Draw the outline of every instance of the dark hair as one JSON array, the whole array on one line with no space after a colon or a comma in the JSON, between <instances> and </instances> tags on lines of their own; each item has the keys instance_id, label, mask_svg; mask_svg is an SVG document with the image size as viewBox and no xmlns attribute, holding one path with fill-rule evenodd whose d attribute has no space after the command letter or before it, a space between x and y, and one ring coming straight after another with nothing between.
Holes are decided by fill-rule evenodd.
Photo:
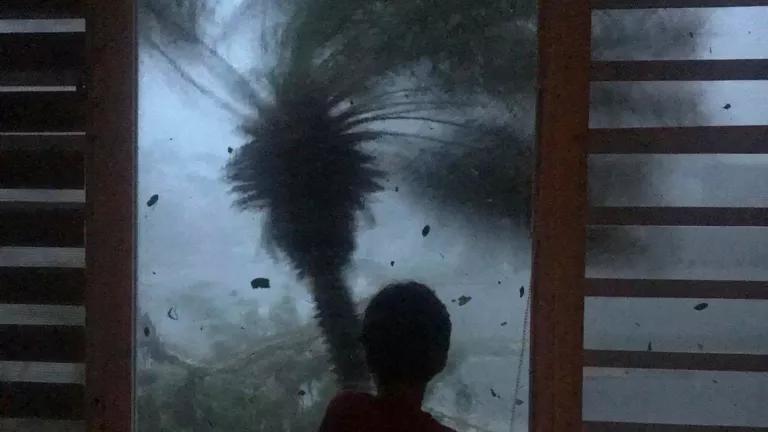
<instances>
[{"instance_id":1,"label":"dark hair","mask_svg":"<svg viewBox=\"0 0 768 432\"><path fill-rule=\"evenodd\" d=\"M403 282L388 285L373 297L365 311L361 340L364 347L369 368L380 384L401 383L426 383L444 369L450 344L451 324L450 317L445 306L430 288L417 282Z\"/></svg>"}]
</instances>

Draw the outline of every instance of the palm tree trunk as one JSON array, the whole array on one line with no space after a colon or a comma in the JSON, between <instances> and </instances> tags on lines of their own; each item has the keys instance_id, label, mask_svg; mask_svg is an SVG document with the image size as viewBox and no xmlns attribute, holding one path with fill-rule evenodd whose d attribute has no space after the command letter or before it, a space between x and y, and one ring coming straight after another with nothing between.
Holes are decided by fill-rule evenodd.
<instances>
[{"instance_id":1,"label":"palm tree trunk","mask_svg":"<svg viewBox=\"0 0 768 432\"><path fill-rule=\"evenodd\" d=\"M311 276L312 290L318 323L324 335L338 383L343 389L356 389L361 390L370 388L370 378L359 339L361 323L349 290L341 276L337 271L331 271Z\"/></svg>"}]
</instances>

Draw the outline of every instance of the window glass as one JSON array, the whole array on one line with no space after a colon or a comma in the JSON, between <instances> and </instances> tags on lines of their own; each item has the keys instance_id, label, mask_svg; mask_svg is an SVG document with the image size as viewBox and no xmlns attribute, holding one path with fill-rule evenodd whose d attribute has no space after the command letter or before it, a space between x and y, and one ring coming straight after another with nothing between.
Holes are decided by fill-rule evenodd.
<instances>
[{"instance_id":1,"label":"window glass","mask_svg":"<svg viewBox=\"0 0 768 432\"><path fill-rule=\"evenodd\" d=\"M424 408L437 420L459 431L521 431L528 427L527 313L530 264L529 219L535 103L536 13L533 1L373 1L315 0L216 2L146 0L140 4L140 78L138 216L137 424L139 432L215 430L316 431L341 378L354 376L359 360L346 355L344 329L354 329L369 300L387 283L412 279L432 287L451 315L453 332L447 365L427 389Z\"/></svg>"}]
</instances>

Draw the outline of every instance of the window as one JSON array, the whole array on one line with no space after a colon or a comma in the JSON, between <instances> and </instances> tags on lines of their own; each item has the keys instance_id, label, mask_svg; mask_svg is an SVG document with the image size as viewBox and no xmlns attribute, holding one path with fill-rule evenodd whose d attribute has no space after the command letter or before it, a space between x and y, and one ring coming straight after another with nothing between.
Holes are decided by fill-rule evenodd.
<instances>
[{"instance_id":1,"label":"window","mask_svg":"<svg viewBox=\"0 0 768 432\"><path fill-rule=\"evenodd\" d=\"M530 288L530 210L535 106L536 10L533 2L476 1L359 2L314 0L285 2L247 1L232 6L176 8L156 2L140 7L139 141L137 222L138 230L136 402L138 431L189 430L314 431L338 385L333 366L344 380L352 374L332 357L339 349L332 324L318 325L318 317L343 320L345 328L356 325L351 313L335 318L346 301L360 312L374 293L388 282L412 278L433 287L451 314L454 329L448 368L430 385L424 408L440 421L462 431L520 431L527 429L529 404L527 334ZM323 299L341 284L345 287L332 302Z\"/></svg>"}]
</instances>

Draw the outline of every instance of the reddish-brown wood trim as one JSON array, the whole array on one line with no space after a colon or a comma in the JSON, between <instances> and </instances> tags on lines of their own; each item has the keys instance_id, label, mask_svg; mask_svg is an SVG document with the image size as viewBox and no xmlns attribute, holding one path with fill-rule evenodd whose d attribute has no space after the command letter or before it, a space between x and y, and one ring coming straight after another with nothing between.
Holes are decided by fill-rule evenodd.
<instances>
[{"instance_id":1,"label":"reddish-brown wood trim","mask_svg":"<svg viewBox=\"0 0 768 432\"><path fill-rule=\"evenodd\" d=\"M0 144L0 188L55 189L82 189L84 185L84 158L80 150L50 147L46 149L22 148L11 149Z\"/></svg>"},{"instance_id":2,"label":"reddish-brown wood trim","mask_svg":"<svg viewBox=\"0 0 768 432\"><path fill-rule=\"evenodd\" d=\"M84 134L80 133L73 133L71 134L51 134L47 135L41 134L0 134L0 151L14 150L41 151L83 151L86 147L86 138ZM25 82L21 85L35 85L37 84Z\"/></svg>"},{"instance_id":3,"label":"reddish-brown wood trim","mask_svg":"<svg viewBox=\"0 0 768 432\"><path fill-rule=\"evenodd\" d=\"M593 9L640 9L663 8L702 8L733 7L768 6L768 0L591 0Z\"/></svg>"},{"instance_id":4,"label":"reddish-brown wood trim","mask_svg":"<svg viewBox=\"0 0 768 432\"><path fill-rule=\"evenodd\" d=\"M35 71L4 71L0 76L0 86L81 86L83 81L82 72L77 70L66 70L50 71L39 70Z\"/></svg>"},{"instance_id":5,"label":"reddish-brown wood trim","mask_svg":"<svg viewBox=\"0 0 768 432\"><path fill-rule=\"evenodd\" d=\"M28 361L61 362L70 363L83 361L85 354L85 337L83 327L69 326L36 326L14 325L0 325L0 361Z\"/></svg>"},{"instance_id":6,"label":"reddish-brown wood trim","mask_svg":"<svg viewBox=\"0 0 768 432\"><path fill-rule=\"evenodd\" d=\"M84 64L85 34L81 32L68 32L60 33L53 32L49 33L8 33L0 34L0 61L3 66L3 71L23 72L42 71L82 70Z\"/></svg>"},{"instance_id":7,"label":"reddish-brown wood trim","mask_svg":"<svg viewBox=\"0 0 768 432\"><path fill-rule=\"evenodd\" d=\"M85 280L83 269L70 268L0 267L0 303L23 304L70 305L80 305L84 303Z\"/></svg>"},{"instance_id":8,"label":"reddish-brown wood trim","mask_svg":"<svg viewBox=\"0 0 768 432\"><path fill-rule=\"evenodd\" d=\"M8 382L0 384L0 417L79 420L83 418L83 386L78 384L57 384L49 383Z\"/></svg>"},{"instance_id":9,"label":"reddish-brown wood trim","mask_svg":"<svg viewBox=\"0 0 768 432\"><path fill-rule=\"evenodd\" d=\"M533 201L533 256L532 277L533 297L532 320L532 383L531 430L535 432L556 432L577 430L581 427L584 287L587 191L587 158L591 14L588 0L540 0L539 5L539 89L537 125L537 157Z\"/></svg>"},{"instance_id":10,"label":"reddish-brown wood trim","mask_svg":"<svg viewBox=\"0 0 768 432\"><path fill-rule=\"evenodd\" d=\"M133 428L133 376L134 352L135 194L137 73L136 14L134 0L86 0L88 75L88 140L86 175L87 212L86 225L86 305L87 327L86 388L86 419L88 432L131 432Z\"/></svg>"},{"instance_id":11,"label":"reddish-brown wood trim","mask_svg":"<svg viewBox=\"0 0 768 432\"><path fill-rule=\"evenodd\" d=\"M29 19L52 18L56 19L61 18L75 18L82 17L82 0L3 0L0 10L0 19Z\"/></svg>"},{"instance_id":12,"label":"reddish-brown wood trim","mask_svg":"<svg viewBox=\"0 0 768 432\"><path fill-rule=\"evenodd\" d=\"M5 211L13 211L17 210L32 211L44 211L60 209L80 209L84 208L84 203L76 201L32 201L34 200L24 201L18 198L14 200L0 201L0 212ZM67 192L83 192L77 190L73 191L69 190L64 190ZM42 190L42 192L49 192L49 190Z\"/></svg>"},{"instance_id":13,"label":"reddish-brown wood trim","mask_svg":"<svg viewBox=\"0 0 768 432\"><path fill-rule=\"evenodd\" d=\"M84 92L56 92L6 92L0 93L0 132L81 132L85 129Z\"/></svg>"},{"instance_id":14,"label":"reddish-brown wood trim","mask_svg":"<svg viewBox=\"0 0 768 432\"><path fill-rule=\"evenodd\" d=\"M589 220L590 225L639 226L714 226L745 227L763 227L768 226L768 208L735 207L729 208L705 207L592 207L590 211Z\"/></svg>"},{"instance_id":15,"label":"reddish-brown wood trim","mask_svg":"<svg viewBox=\"0 0 768 432\"><path fill-rule=\"evenodd\" d=\"M616 422L585 422L582 432L768 432L768 428L758 427L715 426L685 425L663 424L622 423Z\"/></svg>"},{"instance_id":16,"label":"reddish-brown wood trim","mask_svg":"<svg viewBox=\"0 0 768 432\"><path fill-rule=\"evenodd\" d=\"M592 63L591 72L591 81L712 81L735 80L763 80L768 79L768 60L760 59L740 59L738 60L673 60L619 61L597 61Z\"/></svg>"},{"instance_id":17,"label":"reddish-brown wood trim","mask_svg":"<svg viewBox=\"0 0 768 432\"><path fill-rule=\"evenodd\" d=\"M768 282L762 281L688 280L629 279L611 279L593 278L587 280L587 296L596 297L654 298L700 298L723 299L768 300Z\"/></svg>"},{"instance_id":18,"label":"reddish-brown wood trim","mask_svg":"<svg viewBox=\"0 0 768 432\"><path fill-rule=\"evenodd\" d=\"M0 209L0 244L5 246L44 247L82 247L84 242L84 222L82 209L63 209L7 210Z\"/></svg>"},{"instance_id":19,"label":"reddish-brown wood trim","mask_svg":"<svg viewBox=\"0 0 768 432\"><path fill-rule=\"evenodd\" d=\"M631 351L584 350L584 367L650 369L686 370L715 371L762 372L768 372L768 355L730 354L698 353L684 353Z\"/></svg>"},{"instance_id":20,"label":"reddish-brown wood trim","mask_svg":"<svg viewBox=\"0 0 768 432\"><path fill-rule=\"evenodd\" d=\"M710 127L633 128L617 129L591 129L590 134L590 152L597 154L757 154L768 153L768 126L714 126Z\"/></svg>"}]
</instances>

